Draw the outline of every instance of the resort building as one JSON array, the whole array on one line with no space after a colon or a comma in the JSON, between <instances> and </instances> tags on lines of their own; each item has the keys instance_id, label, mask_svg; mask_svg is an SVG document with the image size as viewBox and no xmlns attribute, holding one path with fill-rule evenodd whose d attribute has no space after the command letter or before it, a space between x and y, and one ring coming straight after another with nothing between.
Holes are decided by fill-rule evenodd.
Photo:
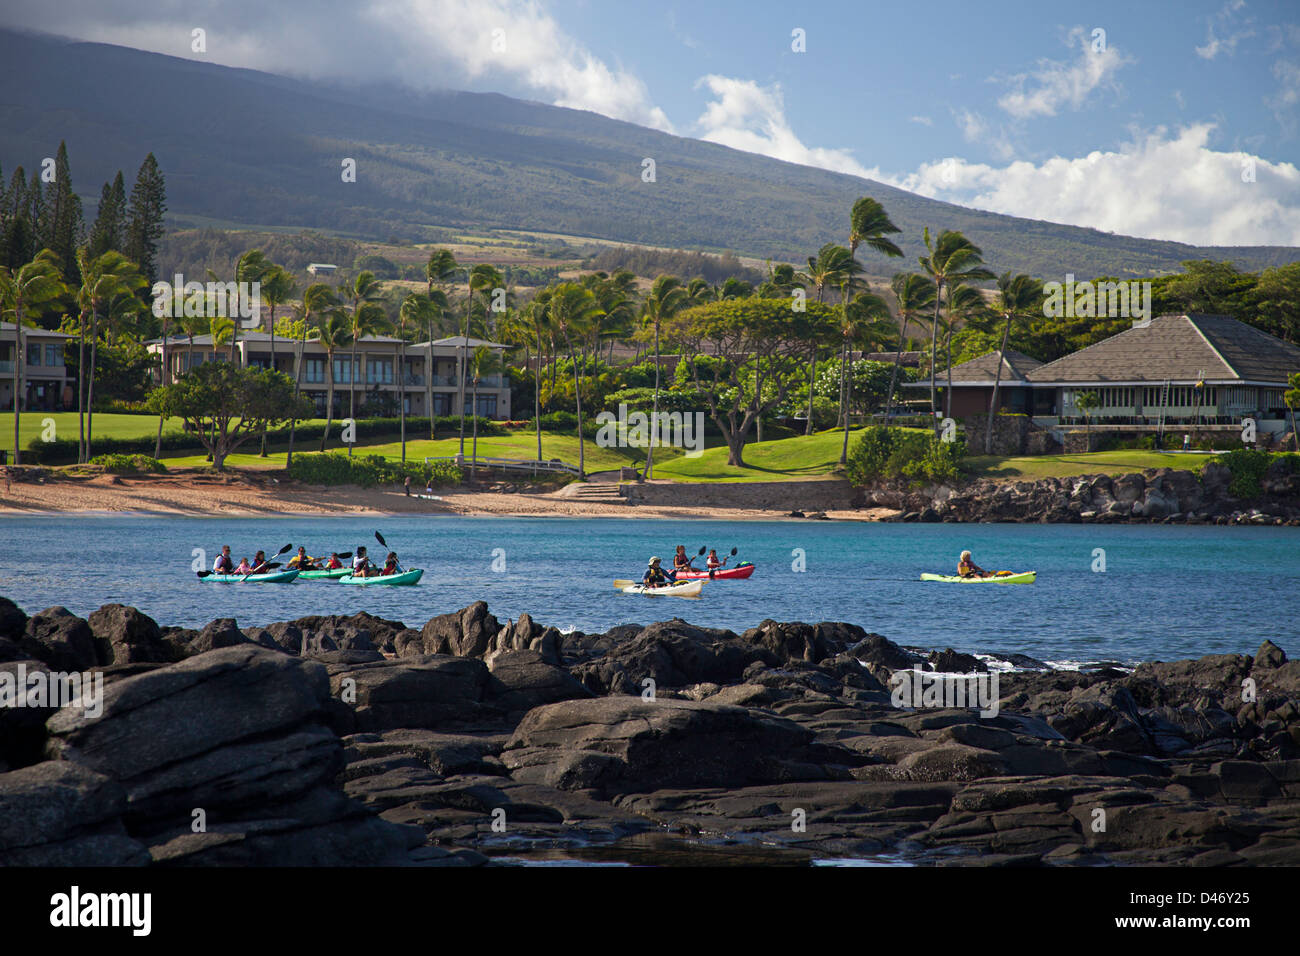
<instances>
[{"instance_id":1,"label":"resort building","mask_svg":"<svg viewBox=\"0 0 1300 956\"><path fill-rule=\"evenodd\" d=\"M1027 414L1034 424L1056 430L1090 423L1114 431L1162 431L1166 428L1239 429L1244 418L1254 418L1259 431L1281 434L1290 428L1284 396L1288 376L1300 371L1300 348L1226 315L1177 314L1136 321L1130 329L1046 364L1010 350L1002 357L995 351L953 367L952 416L959 419L988 410L997 364L1002 361L999 409ZM1093 393L1100 401L1086 418L1076 402L1082 393ZM937 372L937 385L946 385L947 369ZM928 380L911 387L928 387Z\"/></svg>"},{"instance_id":2,"label":"resort building","mask_svg":"<svg viewBox=\"0 0 1300 956\"><path fill-rule=\"evenodd\" d=\"M68 375L65 365L65 342L76 337L63 333L25 326L22 335L26 357L22 364L19 391L22 397L19 407L24 410L58 410L76 407L75 378ZM16 348L16 328L14 324L0 322L0 409L12 410L14 393L14 360Z\"/></svg>"},{"instance_id":3,"label":"resort building","mask_svg":"<svg viewBox=\"0 0 1300 956\"><path fill-rule=\"evenodd\" d=\"M337 270L336 264L314 263L310 263L307 267L307 272L314 276L331 276L335 274Z\"/></svg>"},{"instance_id":4,"label":"resort building","mask_svg":"<svg viewBox=\"0 0 1300 956\"><path fill-rule=\"evenodd\" d=\"M460 414L457 372L463 342L467 355L483 344L501 354L508 346L463 336L413 344L389 336L364 336L357 344L354 367L351 347L336 350L333 357L334 415L346 415L352 405L352 391L356 391L356 414L368 417L398 415L400 400L409 416L427 417L431 406L433 416ZM324 417L329 389L329 355L321 343L309 340L303 346L299 341L258 331L242 331L233 343L213 344L211 335L173 336L167 340L167 364L172 378L204 362L232 360L245 367L274 368L292 377L297 376L301 348L301 388ZM510 418L510 385L502 374L481 377L477 390L477 414L494 419ZM467 375L464 390L467 413L471 411L474 383ZM149 351L162 355L163 340L148 342Z\"/></svg>"}]
</instances>

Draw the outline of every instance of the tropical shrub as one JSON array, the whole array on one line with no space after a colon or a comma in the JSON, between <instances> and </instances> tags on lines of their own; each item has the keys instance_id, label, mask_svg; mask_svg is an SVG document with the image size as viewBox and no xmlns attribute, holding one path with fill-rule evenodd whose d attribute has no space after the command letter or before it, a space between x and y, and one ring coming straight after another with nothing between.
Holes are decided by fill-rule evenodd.
<instances>
[{"instance_id":1,"label":"tropical shrub","mask_svg":"<svg viewBox=\"0 0 1300 956\"><path fill-rule=\"evenodd\" d=\"M158 460L147 455L103 454L91 459L90 464L103 467L105 471L116 474L161 473L166 472L166 467Z\"/></svg>"},{"instance_id":2,"label":"tropical shrub","mask_svg":"<svg viewBox=\"0 0 1300 956\"><path fill-rule=\"evenodd\" d=\"M928 432L875 426L866 428L851 446L847 464L847 475L854 484L864 485L880 480L901 479L915 484L956 481L960 476L960 464L966 448L963 441L943 442Z\"/></svg>"},{"instance_id":3,"label":"tropical shrub","mask_svg":"<svg viewBox=\"0 0 1300 956\"><path fill-rule=\"evenodd\" d=\"M341 453L309 453L295 456L290 472L290 477L312 484L333 485L351 484L363 487L402 482L409 475L414 483L430 481L435 485L459 484L462 478L461 469L452 463L444 461L403 463L376 455L359 455L351 458Z\"/></svg>"}]
</instances>

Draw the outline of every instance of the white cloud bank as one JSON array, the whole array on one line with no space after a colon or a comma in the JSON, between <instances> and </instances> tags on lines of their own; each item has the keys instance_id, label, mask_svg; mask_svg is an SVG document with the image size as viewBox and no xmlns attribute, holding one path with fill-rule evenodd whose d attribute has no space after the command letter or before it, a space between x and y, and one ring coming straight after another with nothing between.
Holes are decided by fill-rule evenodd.
<instances>
[{"instance_id":1,"label":"white cloud bank","mask_svg":"<svg viewBox=\"0 0 1300 956\"><path fill-rule=\"evenodd\" d=\"M1054 157L1039 164L1018 161L1001 168L953 158L922 165L914 174L884 178L889 183L925 196L1002 213L1095 228L1120 234L1206 245L1300 245L1300 169L1288 162L1273 163L1245 152L1221 152L1208 147L1213 124L1193 124L1172 135L1162 127L1138 137L1117 151L1095 151L1081 158Z\"/></svg>"},{"instance_id":2,"label":"white cloud bank","mask_svg":"<svg viewBox=\"0 0 1300 956\"><path fill-rule=\"evenodd\" d=\"M606 63L564 31L537 0L201 0L115 0L66 0L57 4L31 4L6 12L8 24L226 65L329 80L396 81L421 89L458 88L483 78L515 86L526 95L667 131L673 128L664 112L653 104L640 78ZM191 30L206 30L207 54L191 50Z\"/></svg>"},{"instance_id":3,"label":"white cloud bank","mask_svg":"<svg viewBox=\"0 0 1300 956\"><path fill-rule=\"evenodd\" d=\"M1213 124L1193 124L1173 134L1161 127L1140 136L1116 151L1095 151L1079 158L1054 157L1039 164L1021 161L998 167L953 157L925 164L911 174L896 175L861 165L848 150L809 147L795 133L786 116L779 86L765 88L751 81L711 75L699 81L714 96L697 123L700 138L745 151L871 179L937 199L1001 213L1099 229L1120 234L1200 245L1300 245L1300 169L1288 162L1274 163L1244 152L1223 152L1209 147ZM970 114L965 125L983 130L980 119ZM1242 181L1248 167L1255 181Z\"/></svg>"}]
</instances>

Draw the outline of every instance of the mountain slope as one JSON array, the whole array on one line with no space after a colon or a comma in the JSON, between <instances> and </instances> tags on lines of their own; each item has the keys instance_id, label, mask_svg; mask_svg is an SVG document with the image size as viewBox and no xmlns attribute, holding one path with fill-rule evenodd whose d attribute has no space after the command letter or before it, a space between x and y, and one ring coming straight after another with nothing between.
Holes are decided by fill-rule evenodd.
<instances>
[{"instance_id":1,"label":"mountain slope","mask_svg":"<svg viewBox=\"0 0 1300 956\"><path fill-rule=\"evenodd\" d=\"M724 250L800 263L826 241L845 242L848 207L860 195L876 196L904 231L905 267L914 267L923 227L960 229L982 246L991 267L1051 276L1141 275L1173 270L1188 258L1230 259L1250 270L1300 259L1300 250L1282 247L1216 248L1146 240L966 209L862 179L782 162L577 111L487 94L418 94L390 88L351 90L114 47L0 30L0 162L7 176L17 164L31 169L67 140L77 191L91 199L119 167L131 178L145 152L154 151L167 179L170 214L180 223L188 217L248 225L305 226L377 238L397 235L419 239L427 226L501 228L571 234L662 246ZM357 182L344 184L340 174L344 157L357 160ZM655 159L657 182L641 182L642 160Z\"/></svg>"}]
</instances>

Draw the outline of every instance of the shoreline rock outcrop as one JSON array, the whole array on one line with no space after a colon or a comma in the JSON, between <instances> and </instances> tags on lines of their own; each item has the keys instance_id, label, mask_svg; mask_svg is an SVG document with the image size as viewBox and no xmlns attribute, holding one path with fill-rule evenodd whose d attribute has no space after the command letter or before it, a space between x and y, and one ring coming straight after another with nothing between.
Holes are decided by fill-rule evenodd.
<instances>
[{"instance_id":1,"label":"shoreline rock outcrop","mask_svg":"<svg viewBox=\"0 0 1300 956\"><path fill-rule=\"evenodd\" d=\"M949 649L921 653L848 623L763 622L739 634L675 620L567 635L525 617L501 624L482 602L414 627L365 615L307 618L244 630L226 618L195 632L160 626L135 609L110 604L83 620L58 607L31 616L0 598L0 689L20 671L49 683L73 668L103 675L102 700L39 701L30 687L0 708L0 865L481 865L495 857L563 846L575 855L637 835L676 842L663 850L707 863L715 843L760 847L789 859L877 856L936 865L1046 864L1294 865L1300 863L1300 664L1268 641L1256 653L1055 672L1027 657L1016 672L991 672L976 659ZM979 706L897 699L898 673L985 682L997 695Z\"/></svg>"}]
</instances>

